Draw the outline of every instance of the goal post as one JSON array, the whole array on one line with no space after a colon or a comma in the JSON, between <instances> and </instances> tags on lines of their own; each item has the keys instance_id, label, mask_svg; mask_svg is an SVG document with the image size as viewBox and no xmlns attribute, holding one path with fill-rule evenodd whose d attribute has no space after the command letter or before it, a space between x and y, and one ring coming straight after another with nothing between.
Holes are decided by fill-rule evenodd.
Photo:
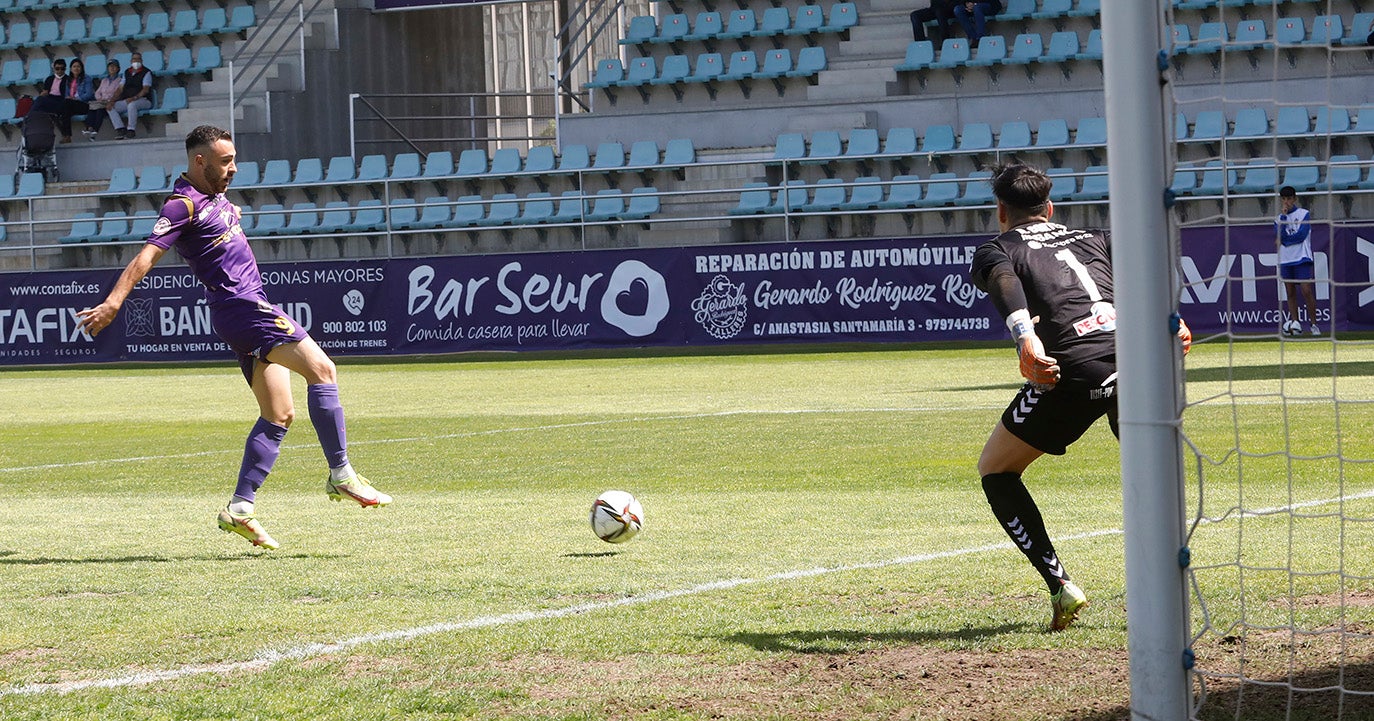
<instances>
[{"instance_id":1,"label":"goal post","mask_svg":"<svg viewBox=\"0 0 1374 721\"><path fill-rule=\"evenodd\" d=\"M1180 719L1189 717L1191 700L1186 654L1189 631L1185 572L1179 561L1184 542L1185 501L1180 421L1182 410L1182 365L1174 334L1179 294L1177 283L1178 235L1171 226L1166 201L1168 181L1166 143L1171 139L1159 51L1166 46L1162 4L1149 2L1102 3L1103 73L1108 140L1110 209L1117 314L1117 355L1128 638L1132 719Z\"/></svg>"}]
</instances>

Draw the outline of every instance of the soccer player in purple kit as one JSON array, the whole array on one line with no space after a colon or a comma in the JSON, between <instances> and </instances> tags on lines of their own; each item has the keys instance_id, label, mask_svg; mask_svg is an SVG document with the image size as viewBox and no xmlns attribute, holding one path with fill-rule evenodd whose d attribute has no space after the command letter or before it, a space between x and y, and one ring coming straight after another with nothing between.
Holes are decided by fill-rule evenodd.
<instances>
[{"instance_id":1,"label":"soccer player in purple kit","mask_svg":"<svg viewBox=\"0 0 1374 721\"><path fill-rule=\"evenodd\" d=\"M255 494L272 468L295 413L289 378L292 371L306 378L308 411L330 468L325 491L331 500L351 499L365 508L388 505L393 499L372 487L366 478L355 472L348 461L344 414L338 395L336 366L314 340L289 316L267 300L254 254L240 225L240 209L223 196L236 172L236 151L229 132L206 124L193 129L186 138L188 169L176 182L146 243L125 269L103 303L78 312L81 329L95 336L113 321L126 298L169 248L175 248L204 287L214 332L233 349L259 406L260 416L248 436L235 491L227 507L218 514L218 526L270 551L280 546L254 517Z\"/></svg>"}]
</instances>

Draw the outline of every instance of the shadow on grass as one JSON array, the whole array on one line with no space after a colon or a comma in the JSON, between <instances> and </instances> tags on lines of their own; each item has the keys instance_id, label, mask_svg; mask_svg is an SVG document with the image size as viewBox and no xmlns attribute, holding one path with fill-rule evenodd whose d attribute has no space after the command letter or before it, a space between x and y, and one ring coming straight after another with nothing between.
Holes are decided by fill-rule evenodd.
<instances>
[{"instance_id":1,"label":"shadow on grass","mask_svg":"<svg viewBox=\"0 0 1374 721\"><path fill-rule=\"evenodd\" d=\"M1019 622L995 626L933 631L874 632L853 630L795 631L775 634L742 632L724 636L723 640L749 646L762 651L780 651L809 654L841 654L856 651L874 644L895 645L956 641L965 642L987 640L997 636L1039 630L1034 624Z\"/></svg>"},{"instance_id":2,"label":"shadow on grass","mask_svg":"<svg viewBox=\"0 0 1374 721\"><path fill-rule=\"evenodd\" d=\"M348 558L348 554L322 554L294 553L288 554L247 552L241 555L213 554L205 554L186 556L137 555L133 556L73 558L37 557L12 557L16 552L0 553L0 565L20 565L24 566L97 564L150 563L165 563L194 561L225 562L261 560L330 559Z\"/></svg>"},{"instance_id":3,"label":"shadow on grass","mask_svg":"<svg viewBox=\"0 0 1374 721\"><path fill-rule=\"evenodd\" d=\"M1342 361L1334 363L1298 363L1274 365L1203 368L1191 368L1186 370L1186 379L1190 382L1224 381L1230 379L1241 381L1311 378L1333 378L1333 368L1335 377L1350 378L1361 376L1374 376L1374 361Z\"/></svg>"}]
</instances>

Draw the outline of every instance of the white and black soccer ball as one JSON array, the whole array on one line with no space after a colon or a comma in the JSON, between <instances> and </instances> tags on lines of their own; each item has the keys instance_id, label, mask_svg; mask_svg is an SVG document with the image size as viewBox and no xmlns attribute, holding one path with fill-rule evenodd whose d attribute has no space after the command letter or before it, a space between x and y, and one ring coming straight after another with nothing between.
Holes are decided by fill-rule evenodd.
<instances>
[{"instance_id":1,"label":"white and black soccer ball","mask_svg":"<svg viewBox=\"0 0 1374 721\"><path fill-rule=\"evenodd\" d=\"M643 509L639 501L630 493L617 490L609 490L597 497L591 509L590 516L591 527L596 536L602 540L611 543L623 543L634 537L642 529L644 518Z\"/></svg>"}]
</instances>

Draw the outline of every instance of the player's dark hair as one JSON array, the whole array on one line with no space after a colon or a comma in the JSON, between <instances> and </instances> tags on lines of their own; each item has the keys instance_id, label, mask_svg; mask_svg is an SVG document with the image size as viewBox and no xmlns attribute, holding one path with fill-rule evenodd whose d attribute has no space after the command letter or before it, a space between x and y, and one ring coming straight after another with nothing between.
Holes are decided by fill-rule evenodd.
<instances>
[{"instance_id":1,"label":"player's dark hair","mask_svg":"<svg viewBox=\"0 0 1374 721\"><path fill-rule=\"evenodd\" d=\"M1297 194L1296 189L1292 186L1283 186L1279 192L1280 197L1289 198L1296 198Z\"/></svg>"},{"instance_id":2,"label":"player's dark hair","mask_svg":"<svg viewBox=\"0 0 1374 721\"><path fill-rule=\"evenodd\" d=\"M187 136L185 143L188 154L198 149L207 147L219 140L232 140L231 134L220 128L209 125L196 126Z\"/></svg>"},{"instance_id":3,"label":"player's dark hair","mask_svg":"<svg viewBox=\"0 0 1374 721\"><path fill-rule=\"evenodd\" d=\"M1009 163L996 166L990 180L995 197L1017 216L1035 216L1044 215L1047 209L1052 182L1038 167L1021 163Z\"/></svg>"}]
</instances>

